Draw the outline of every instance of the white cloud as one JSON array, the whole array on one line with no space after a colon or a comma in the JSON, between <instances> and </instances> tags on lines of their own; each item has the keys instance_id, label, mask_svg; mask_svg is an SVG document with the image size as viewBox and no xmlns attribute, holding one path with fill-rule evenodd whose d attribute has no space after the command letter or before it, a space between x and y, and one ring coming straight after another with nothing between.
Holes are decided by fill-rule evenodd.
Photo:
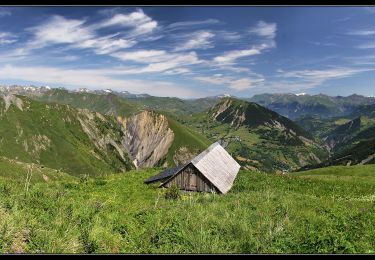
<instances>
[{"instance_id":1,"label":"white cloud","mask_svg":"<svg viewBox=\"0 0 375 260\"><path fill-rule=\"evenodd\" d=\"M205 83L208 83L216 85L223 85L228 84L231 80L231 78L227 77L222 77L222 74L215 74L213 77L203 76L198 77L194 77L194 79Z\"/></svg>"},{"instance_id":2,"label":"white cloud","mask_svg":"<svg viewBox=\"0 0 375 260\"><path fill-rule=\"evenodd\" d=\"M256 26L255 26L249 30L249 32L257 35L263 37L271 39L275 38L276 34L277 27L276 23L268 23L263 21L259 21Z\"/></svg>"},{"instance_id":3,"label":"white cloud","mask_svg":"<svg viewBox=\"0 0 375 260\"><path fill-rule=\"evenodd\" d=\"M0 32L0 45L13 43L17 41L15 38L16 38L16 36L10 33L6 32Z\"/></svg>"},{"instance_id":4,"label":"white cloud","mask_svg":"<svg viewBox=\"0 0 375 260\"><path fill-rule=\"evenodd\" d=\"M144 34L150 33L158 27L158 23L154 20L148 16L140 9L129 14L116 14L111 18L100 23L94 26L99 28L112 26L118 25L118 26L134 28L130 33L129 31L129 36L138 36Z\"/></svg>"},{"instance_id":5,"label":"white cloud","mask_svg":"<svg viewBox=\"0 0 375 260\"><path fill-rule=\"evenodd\" d=\"M215 19L206 19L208 20L194 21L189 21L172 23L165 27L165 29L175 29L173 30L180 29L189 28L191 27L205 25L210 25L220 23L219 20Z\"/></svg>"},{"instance_id":6,"label":"white cloud","mask_svg":"<svg viewBox=\"0 0 375 260\"><path fill-rule=\"evenodd\" d=\"M10 11L0 7L0 17L10 16L11 14L11 12Z\"/></svg>"},{"instance_id":7,"label":"white cloud","mask_svg":"<svg viewBox=\"0 0 375 260\"><path fill-rule=\"evenodd\" d=\"M364 36L370 36L375 35L375 30L371 30L371 29L369 30L354 30L347 33L349 35Z\"/></svg>"},{"instance_id":8,"label":"white cloud","mask_svg":"<svg viewBox=\"0 0 375 260\"><path fill-rule=\"evenodd\" d=\"M96 38L95 38L82 41L75 44L73 46L77 48L93 48L96 53L99 54L106 54L117 51L118 50L126 48L130 48L136 44L136 42L131 40L119 39L113 37L117 35L112 35L108 36Z\"/></svg>"},{"instance_id":9,"label":"white cloud","mask_svg":"<svg viewBox=\"0 0 375 260\"><path fill-rule=\"evenodd\" d=\"M61 58L65 61L75 61L80 59L79 56L72 55L68 55Z\"/></svg>"},{"instance_id":10,"label":"white cloud","mask_svg":"<svg viewBox=\"0 0 375 260\"><path fill-rule=\"evenodd\" d=\"M284 73L284 77L291 78L297 78L309 81L312 81L321 83L327 80L347 77L363 72L368 71L375 70L375 69L367 69L345 68L332 68L334 69L320 70L303 70L286 72Z\"/></svg>"},{"instance_id":11,"label":"white cloud","mask_svg":"<svg viewBox=\"0 0 375 260\"><path fill-rule=\"evenodd\" d=\"M371 68L330 68L332 69L320 70L307 70L285 71L280 69L277 71L281 74L281 78L274 81L270 81L266 82L263 86L263 92L292 92L305 90L313 88L321 85L325 82L330 80L339 79L356 75L360 73L370 71L374 71L375 69Z\"/></svg>"},{"instance_id":12,"label":"white cloud","mask_svg":"<svg viewBox=\"0 0 375 260\"><path fill-rule=\"evenodd\" d=\"M198 77L194 77L194 79L205 83L208 83L216 85L225 85L231 89L235 90L236 91L243 91L257 86L261 83L265 81L263 77L252 78L244 77L246 78L235 79L231 77L223 77L222 74L216 74L211 77L205 76Z\"/></svg>"},{"instance_id":13,"label":"white cloud","mask_svg":"<svg viewBox=\"0 0 375 260\"><path fill-rule=\"evenodd\" d=\"M215 63L220 64L232 64L238 59L243 57L257 55L261 53L259 49L255 48L250 48L252 49L238 50L230 51L223 54L225 55L215 57L213 60Z\"/></svg>"},{"instance_id":14,"label":"white cloud","mask_svg":"<svg viewBox=\"0 0 375 260\"><path fill-rule=\"evenodd\" d=\"M200 31L189 34L182 38L184 39L185 37L187 38L183 44L174 48L174 51L182 51L194 49L204 49L213 48L213 43L209 40L215 36L216 35L208 31Z\"/></svg>"},{"instance_id":15,"label":"white cloud","mask_svg":"<svg viewBox=\"0 0 375 260\"><path fill-rule=\"evenodd\" d=\"M118 38L119 33L114 34L101 37L98 37L92 27L84 25L86 21L82 20L65 19L64 17L55 15L50 20L43 24L29 29L29 31L34 32L34 39L27 44L26 49L30 50L44 47L50 44L67 44L73 48L91 48L98 54L107 54L122 49L131 47L135 45L137 41Z\"/></svg>"},{"instance_id":16,"label":"white cloud","mask_svg":"<svg viewBox=\"0 0 375 260\"><path fill-rule=\"evenodd\" d=\"M191 90L180 85L177 85L170 82L160 81L132 80L117 79L111 76L112 72L111 70L92 70L66 69L51 67L26 67L6 65L6 66L0 68L0 80L19 80L28 81L32 83L47 84L53 86L65 86L78 88L83 87L94 89L102 89L109 88L120 91L125 90L136 94L145 93L157 96L173 96L185 98L204 97L205 93L194 90ZM115 70L113 74L117 74L119 72Z\"/></svg>"},{"instance_id":17,"label":"white cloud","mask_svg":"<svg viewBox=\"0 0 375 260\"><path fill-rule=\"evenodd\" d=\"M29 29L29 31L34 32L34 39L31 45L37 47L43 47L48 44L58 44L65 43L70 44L84 41L95 37L94 32L88 28L82 25L86 22L83 20L67 19L61 16L54 15L50 20L43 24Z\"/></svg>"},{"instance_id":18,"label":"white cloud","mask_svg":"<svg viewBox=\"0 0 375 260\"><path fill-rule=\"evenodd\" d=\"M174 69L196 64L202 63L195 52L183 53L176 53L170 54L165 51L161 50L141 50L133 52L123 52L113 53L110 55L124 61L131 61L139 63L149 64L145 67L129 69L122 70L124 74L129 74L150 73L161 72Z\"/></svg>"},{"instance_id":19,"label":"white cloud","mask_svg":"<svg viewBox=\"0 0 375 260\"><path fill-rule=\"evenodd\" d=\"M252 83L250 79L246 78L243 78L241 79L236 80L232 82L231 81L230 88L238 91L242 91L247 89L252 88L251 82Z\"/></svg>"},{"instance_id":20,"label":"white cloud","mask_svg":"<svg viewBox=\"0 0 375 260\"><path fill-rule=\"evenodd\" d=\"M123 61L131 61L141 63L152 63L164 61L170 59L171 59L176 56L172 56L165 51L163 50L137 50L139 51L127 52L116 52L111 54L111 57L112 56L119 59Z\"/></svg>"},{"instance_id":21,"label":"white cloud","mask_svg":"<svg viewBox=\"0 0 375 260\"><path fill-rule=\"evenodd\" d=\"M183 67L196 64L201 63L201 62L195 52L191 52L189 53L185 53L176 55L172 55L174 58L159 62L149 64L149 65L143 68L132 69L128 71L124 71L124 73L136 74L143 73L149 73L162 72L180 67Z\"/></svg>"},{"instance_id":22,"label":"white cloud","mask_svg":"<svg viewBox=\"0 0 375 260\"><path fill-rule=\"evenodd\" d=\"M184 74L191 73L191 70L187 68L178 68L170 70L169 70L165 72L164 73L164 74L169 75Z\"/></svg>"},{"instance_id":23,"label":"white cloud","mask_svg":"<svg viewBox=\"0 0 375 260\"><path fill-rule=\"evenodd\" d=\"M359 49L374 49L375 47L375 42L366 42L368 43L365 43L355 46Z\"/></svg>"},{"instance_id":24,"label":"white cloud","mask_svg":"<svg viewBox=\"0 0 375 260\"><path fill-rule=\"evenodd\" d=\"M243 36L236 32L222 31L215 31L216 35L217 38L222 39L226 41L235 42L241 39Z\"/></svg>"}]
</instances>

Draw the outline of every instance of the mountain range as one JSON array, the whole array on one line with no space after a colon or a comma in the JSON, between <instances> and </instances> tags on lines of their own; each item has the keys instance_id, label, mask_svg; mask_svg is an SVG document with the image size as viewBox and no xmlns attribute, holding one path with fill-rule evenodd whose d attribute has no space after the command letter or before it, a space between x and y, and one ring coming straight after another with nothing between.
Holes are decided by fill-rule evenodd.
<instances>
[{"instance_id":1,"label":"mountain range","mask_svg":"<svg viewBox=\"0 0 375 260\"><path fill-rule=\"evenodd\" d=\"M219 141L245 169L257 170L267 172L288 172L300 169L321 167L331 165L344 165L373 163L375 130L374 118L375 98L354 95L346 97L330 97L325 95L265 94L246 99L222 95L197 99L183 99L167 97L156 97L145 94L132 94L128 92L117 92L109 89L92 91L87 89L82 89L71 91L63 88L11 86L12 87L0 87L1 122L0 133L2 137L0 144L0 156L28 163L34 163L74 175L86 174L95 176L109 172L123 172L131 169L160 166L169 167L182 164L192 158L215 141Z\"/></svg>"}]
</instances>

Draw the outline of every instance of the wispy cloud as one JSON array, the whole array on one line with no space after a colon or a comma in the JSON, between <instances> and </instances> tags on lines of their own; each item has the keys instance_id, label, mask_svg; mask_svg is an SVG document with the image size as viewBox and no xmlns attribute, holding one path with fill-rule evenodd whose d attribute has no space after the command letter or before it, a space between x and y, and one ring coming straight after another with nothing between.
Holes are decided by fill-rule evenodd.
<instances>
[{"instance_id":1,"label":"wispy cloud","mask_svg":"<svg viewBox=\"0 0 375 260\"><path fill-rule=\"evenodd\" d=\"M211 77L207 76L205 76L194 77L194 79L205 83L208 83L216 85L221 85L228 84L231 82L231 78L227 77L222 77L222 74L217 74Z\"/></svg>"},{"instance_id":2,"label":"wispy cloud","mask_svg":"<svg viewBox=\"0 0 375 260\"><path fill-rule=\"evenodd\" d=\"M123 70L122 73L127 74L153 73L158 72L162 72L192 65L202 63L195 52L183 53L174 53L172 54L165 51L157 50L142 50L134 52L124 52L114 53L110 55L124 61L131 61L139 63L144 63L149 64L146 66Z\"/></svg>"},{"instance_id":3,"label":"wispy cloud","mask_svg":"<svg viewBox=\"0 0 375 260\"><path fill-rule=\"evenodd\" d=\"M184 36L183 39L186 39L183 44L174 48L174 51L183 51L195 49L204 49L213 48L213 42L210 40L216 35L208 31L196 31L198 32L191 33Z\"/></svg>"},{"instance_id":4,"label":"wispy cloud","mask_svg":"<svg viewBox=\"0 0 375 260\"><path fill-rule=\"evenodd\" d=\"M335 43L325 42L312 41L308 41L309 43L317 46L325 46L330 47L339 46Z\"/></svg>"},{"instance_id":5,"label":"wispy cloud","mask_svg":"<svg viewBox=\"0 0 375 260\"><path fill-rule=\"evenodd\" d=\"M220 21L216 19L206 19L208 20L192 21L178 22L170 24L164 28L168 31L174 30L181 29L191 29L191 27L216 24L220 23Z\"/></svg>"},{"instance_id":6,"label":"wispy cloud","mask_svg":"<svg viewBox=\"0 0 375 260\"><path fill-rule=\"evenodd\" d=\"M363 68L343 67L341 68L331 68L323 70L302 70L290 71L286 72L282 70L279 71L281 77L276 80L267 82L264 86L265 91L280 92L285 92L286 88L289 91L298 91L311 89L320 86L324 83L331 80L335 80L344 78L354 76L361 73L375 70L374 68Z\"/></svg>"},{"instance_id":7,"label":"wispy cloud","mask_svg":"<svg viewBox=\"0 0 375 260\"><path fill-rule=\"evenodd\" d=\"M361 44L357 45L356 48L361 49L374 49L375 47L375 42L373 41L369 42L368 42Z\"/></svg>"},{"instance_id":8,"label":"wispy cloud","mask_svg":"<svg viewBox=\"0 0 375 260\"><path fill-rule=\"evenodd\" d=\"M0 68L0 80L7 80L11 79L28 81L43 84L48 84L54 86L85 87L93 89L98 88L109 88L120 91L125 90L135 93L148 93L157 96L173 96L187 98L200 97L205 96L205 93L191 90L183 86L169 82L161 81L131 80L116 79L111 76L112 70L88 70L66 69L51 67L25 67L8 65Z\"/></svg>"},{"instance_id":9,"label":"wispy cloud","mask_svg":"<svg viewBox=\"0 0 375 260\"><path fill-rule=\"evenodd\" d=\"M81 42L91 39L95 37L95 33L88 28L83 26L86 20L67 19L63 17L58 15L53 15L46 23L27 29L29 31L34 33L34 38L29 45L35 47L43 47L49 44L60 44L64 43L69 44Z\"/></svg>"},{"instance_id":10,"label":"wispy cloud","mask_svg":"<svg viewBox=\"0 0 375 260\"><path fill-rule=\"evenodd\" d=\"M117 51L121 49L129 48L135 45L137 41L116 38L117 34L113 34L115 35L112 35L101 37L85 40L81 42L79 42L71 46L78 48L92 48L98 54L106 54Z\"/></svg>"},{"instance_id":11,"label":"wispy cloud","mask_svg":"<svg viewBox=\"0 0 375 260\"><path fill-rule=\"evenodd\" d=\"M0 8L0 17L10 16L12 13L8 10L1 7Z\"/></svg>"},{"instance_id":12,"label":"wispy cloud","mask_svg":"<svg viewBox=\"0 0 375 260\"><path fill-rule=\"evenodd\" d=\"M17 38L14 34L6 32L0 32L0 45L8 44L13 43L17 41L16 38Z\"/></svg>"},{"instance_id":13,"label":"wispy cloud","mask_svg":"<svg viewBox=\"0 0 375 260\"><path fill-rule=\"evenodd\" d=\"M249 49L237 50L229 51L225 53L222 55L218 56L213 59L214 64L221 66L234 64L237 59L249 56L252 56L261 54L261 51L266 49L273 48L273 44L264 43L253 47Z\"/></svg>"},{"instance_id":14,"label":"wispy cloud","mask_svg":"<svg viewBox=\"0 0 375 260\"><path fill-rule=\"evenodd\" d=\"M225 31L221 30L222 31L215 31L216 36L218 39L232 42L236 42L243 38L243 37L240 33L236 32Z\"/></svg>"},{"instance_id":15,"label":"wispy cloud","mask_svg":"<svg viewBox=\"0 0 375 260\"><path fill-rule=\"evenodd\" d=\"M255 48L251 48L251 49L240 50L230 51L223 54L225 55L218 56L214 58L214 62L221 64L232 64L238 59L243 57L257 55L261 53L260 50L259 50Z\"/></svg>"},{"instance_id":16,"label":"wispy cloud","mask_svg":"<svg viewBox=\"0 0 375 260\"><path fill-rule=\"evenodd\" d=\"M276 23L268 23L263 21L259 21L256 25L249 30L250 33L255 34L259 36L264 37L271 39L275 38L276 36L277 27Z\"/></svg>"},{"instance_id":17,"label":"wispy cloud","mask_svg":"<svg viewBox=\"0 0 375 260\"><path fill-rule=\"evenodd\" d=\"M246 77L238 79L236 79L232 77L226 77L221 74L216 74L212 76L211 77L207 76L194 77L195 80L206 83L217 85L223 85L227 87L236 91L242 91L257 87L259 84L264 82L266 80L262 77L252 78Z\"/></svg>"},{"instance_id":18,"label":"wispy cloud","mask_svg":"<svg viewBox=\"0 0 375 260\"><path fill-rule=\"evenodd\" d=\"M375 29L360 29L356 30L352 30L346 33L349 35L366 36L370 36L375 35Z\"/></svg>"},{"instance_id":19,"label":"wispy cloud","mask_svg":"<svg viewBox=\"0 0 375 260\"><path fill-rule=\"evenodd\" d=\"M367 71L375 70L375 69L370 69L348 68L331 68L333 69L321 70L302 70L292 71L284 73L284 77L291 78L297 78L309 81L323 82L327 80L342 78L352 76L359 73Z\"/></svg>"},{"instance_id":20,"label":"wispy cloud","mask_svg":"<svg viewBox=\"0 0 375 260\"><path fill-rule=\"evenodd\" d=\"M158 27L158 23L150 17L145 14L141 8L129 14L117 14L110 18L104 21L93 26L95 28L100 28L112 26L118 26L132 28L132 31L129 32L128 36L131 37L137 36L150 33L154 31Z\"/></svg>"},{"instance_id":21,"label":"wispy cloud","mask_svg":"<svg viewBox=\"0 0 375 260\"><path fill-rule=\"evenodd\" d=\"M59 44L68 44L70 47L82 49L91 48L98 54L106 54L122 49L131 47L135 45L137 41L119 38L119 33L100 37L99 38L93 28L93 27L85 25L86 21L84 20L67 19L61 16L55 15L44 24L27 29L34 34L34 38L28 42L26 48L29 49L33 49L42 48L48 45Z\"/></svg>"},{"instance_id":22,"label":"wispy cloud","mask_svg":"<svg viewBox=\"0 0 375 260\"><path fill-rule=\"evenodd\" d=\"M234 81L230 83L230 88L235 90L237 91L241 91L245 90L250 89L256 86L254 83L257 83L265 81L260 79L256 81L254 81L248 78L243 78Z\"/></svg>"},{"instance_id":23,"label":"wispy cloud","mask_svg":"<svg viewBox=\"0 0 375 260\"><path fill-rule=\"evenodd\" d=\"M116 52L111 54L111 56L119 59L123 61L131 61L139 63L151 63L160 62L172 59L177 55L172 55L168 54L165 50L137 50L139 51L125 52Z\"/></svg>"}]
</instances>

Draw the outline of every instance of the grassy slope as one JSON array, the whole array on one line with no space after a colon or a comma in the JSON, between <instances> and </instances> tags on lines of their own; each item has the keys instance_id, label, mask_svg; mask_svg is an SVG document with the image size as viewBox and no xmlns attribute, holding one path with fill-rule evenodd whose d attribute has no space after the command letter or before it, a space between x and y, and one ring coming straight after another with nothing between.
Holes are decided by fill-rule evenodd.
<instances>
[{"instance_id":1,"label":"grassy slope","mask_svg":"<svg viewBox=\"0 0 375 260\"><path fill-rule=\"evenodd\" d=\"M325 153L321 148L314 145L302 145L301 140L295 137L286 136L285 132L273 127L263 125L275 119L299 135L311 138L311 136L293 122L275 113L256 104L231 98L232 104L220 117L225 123L214 121L209 117L222 103L218 104L207 113L203 112L195 114L191 116L180 117L179 121L185 125L187 125L208 138L213 141L223 139L228 142L227 150L234 156L239 156L238 160L244 158L240 163L245 166L263 171L273 172L276 170L289 170L299 168L301 164L300 160L307 162L314 162L310 156L311 151L320 158L324 158ZM237 109L244 112L246 119L238 129L229 124L237 117Z\"/></svg>"},{"instance_id":2,"label":"grassy slope","mask_svg":"<svg viewBox=\"0 0 375 260\"><path fill-rule=\"evenodd\" d=\"M42 102L31 100L25 97L19 96L23 101L24 105L24 111L20 110L12 104L0 119L0 134L1 138L0 147L0 155L25 162L39 163L48 167L61 170L77 176L83 174L98 175L102 173L112 172L116 169L102 160L97 158L93 155L92 151L96 149L86 134L84 133L80 124L76 118L76 110L68 108L67 106L55 104L47 104ZM38 152L33 152L37 146L43 145L37 138L39 136L46 136L50 141L50 146L45 144L46 148L42 149ZM0 107L4 108L4 101L0 98ZM69 123L64 121L68 116L72 121ZM113 156L113 161L118 160ZM24 147L27 142L27 149Z\"/></svg>"},{"instance_id":3,"label":"grassy slope","mask_svg":"<svg viewBox=\"0 0 375 260\"><path fill-rule=\"evenodd\" d=\"M358 182L362 183L375 184L375 165L357 165L352 167L344 166L334 166L316 169L301 172L291 173L292 175L312 179L318 179L326 181L346 180L352 182Z\"/></svg>"},{"instance_id":4,"label":"grassy slope","mask_svg":"<svg viewBox=\"0 0 375 260\"><path fill-rule=\"evenodd\" d=\"M200 134L192 130L187 127L182 125L176 121L168 117L168 122L169 126L175 134L175 138L172 145L168 151L167 158L168 165L174 165L173 156L177 150L181 147L185 146L189 148L189 150L194 151L198 151L200 152L206 149L211 143L207 138Z\"/></svg>"},{"instance_id":5,"label":"grassy slope","mask_svg":"<svg viewBox=\"0 0 375 260\"><path fill-rule=\"evenodd\" d=\"M186 253L375 253L375 230L373 224L375 220L375 179L370 173L375 174L375 166L332 168L291 175L271 175L244 171L240 172L231 191L227 195L203 194L184 195L181 200L168 200L163 197L164 191L155 185L143 185L144 179L157 173L158 169L138 172L134 171L121 175L112 175L100 180L51 182L52 183L34 183L26 193L24 186L14 181L0 179L0 252L79 252ZM347 176L351 177L355 183L347 181Z\"/></svg>"},{"instance_id":6,"label":"grassy slope","mask_svg":"<svg viewBox=\"0 0 375 260\"><path fill-rule=\"evenodd\" d=\"M26 182L27 179L31 183L41 182L52 181L58 180L71 181L75 179L75 177L55 169L48 168L37 164L27 163L22 162L14 160L4 157L0 157L0 177L6 180L10 180L20 182Z\"/></svg>"},{"instance_id":7,"label":"grassy slope","mask_svg":"<svg viewBox=\"0 0 375 260\"><path fill-rule=\"evenodd\" d=\"M218 102L218 99L203 98L191 100L185 100L173 97L162 97L148 96L150 97L138 98L123 98L128 102L140 106L155 110L173 113L180 116L193 113L200 112L207 109L211 107Z\"/></svg>"},{"instance_id":8,"label":"grassy slope","mask_svg":"<svg viewBox=\"0 0 375 260\"><path fill-rule=\"evenodd\" d=\"M68 104L79 108L83 108L99 112L105 114L113 114L117 115L126 116L130 115L138 111L141 108L135 104L130 103L118 96L111 94L102 95L90 93L72 93L65 90L54 89L47 93L41 96L32 96L31 98L42 101L63 104Z\"/></svg>"}]
</instances>

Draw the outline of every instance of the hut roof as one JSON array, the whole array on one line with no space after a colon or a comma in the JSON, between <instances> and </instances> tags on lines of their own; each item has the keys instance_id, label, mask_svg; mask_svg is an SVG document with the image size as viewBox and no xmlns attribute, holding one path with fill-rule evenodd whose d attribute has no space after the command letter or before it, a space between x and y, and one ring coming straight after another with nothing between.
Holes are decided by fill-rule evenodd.
<instances>
[{"instance_id":1,"label":"hut roof","mask_svg":"<svg viewBox=\"0 0 375 260\"><path fill-rule=\"evenodd\" d=\"M186 165L181 165L176 167L168 169L167 169L156 175L151 177L144 181L144 182L148 184L149 183L155 182L172 176L181 170Z\"/></svg>"},{"instance_id":2,"label":"hut roof","mask_svg":"<svg viewBox=\"0 0 375 260\"><path fill-rule=\"evenodd\" d=\"M191 163L223 194L229 191L231 188L238 172L241 167L217 141L209 147L204 151L192 160Z\"/></svg>"},{"instance_id":3,"label":"hut roof","mask_svg":"<svg viewBox=\"0 0 375 260\"><path fill-rule=\"evenodd\" d=\"M231 188L239 170L240 166L229 154L217 141L205 150L188 163L173 168L167 169L156 175L151 177L143 182L148 183L165 180L166 181L159 186L162 186L169 181L189 164L193 164L220 192L224 194L228 192Z\"/></svg>"}]
</instances>

